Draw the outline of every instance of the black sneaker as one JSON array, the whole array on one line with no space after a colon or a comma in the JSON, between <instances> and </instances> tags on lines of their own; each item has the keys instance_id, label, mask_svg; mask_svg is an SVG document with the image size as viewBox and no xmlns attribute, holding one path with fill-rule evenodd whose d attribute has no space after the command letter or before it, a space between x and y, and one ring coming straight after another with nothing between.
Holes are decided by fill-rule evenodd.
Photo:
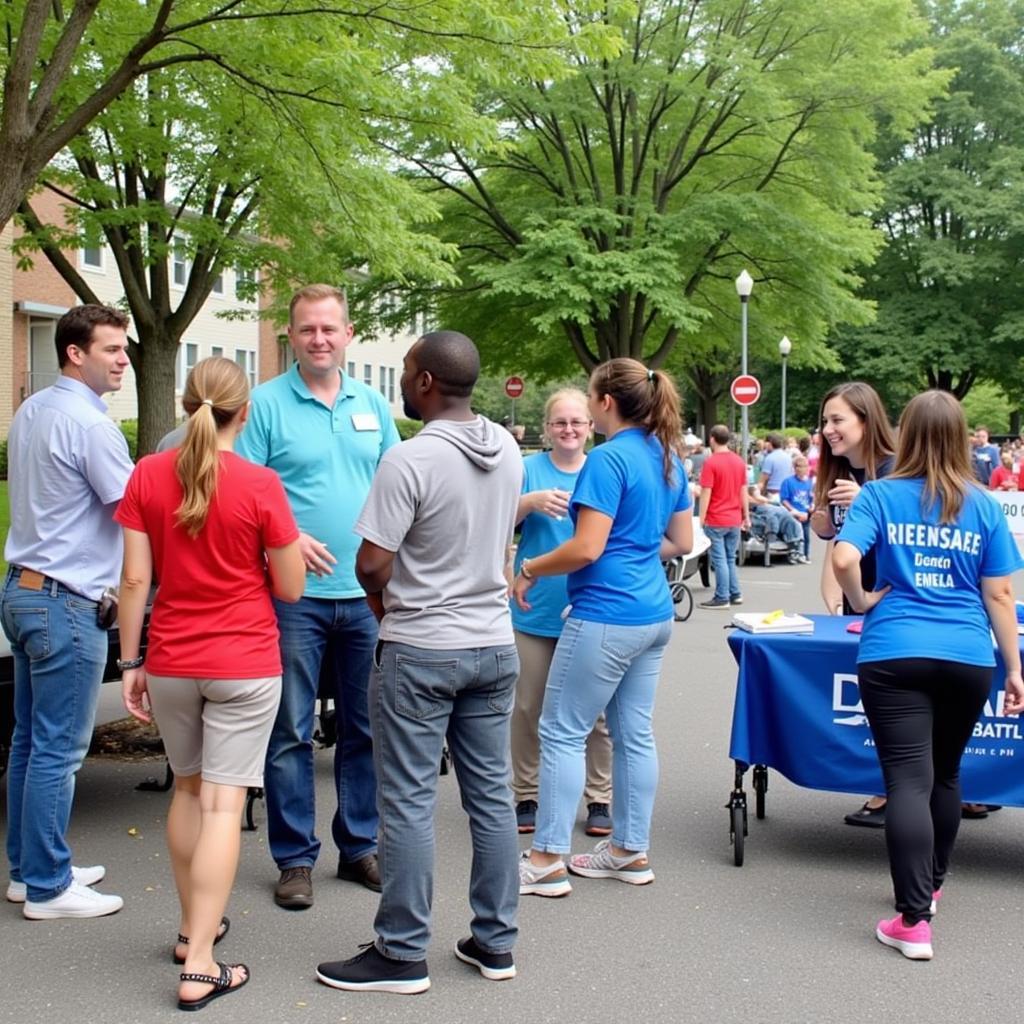
<instances>
[{"instance_id":1,"label":"black sneaker","mask_svg":"<svg viewBox=\"0 0 1024 1024\"><path fill-rule=\"evenodd\" d=\"M588 813L585 828L585 834L592 836L606 836L612 834L613 824L609 811L609 804L599 803L588 803Z\"/></svg>"},{"instance_id":2,"label":"black sneaker","mask_svg":"<svg viewBox=\"0 0 1024 1024\"><path fill-rule=\"evenodd\" d=\"M317 968L317 977L322 983L335 988L353 991L374 991L401 994L415 994L429 990L430 984L426 960L414 961L395 960L384 955L378 950L374 942L363 947L360 953L348 960L322 963Z\"/></svg>"},{"instance_id":3,"label":"black sneaker","mask_svg":"<svg viewBox=\"0 0 1024 1024\"><path fill-rule=\"evenodd\" d=\"M739 594L735 595L731 595L729 599L730 604L738 606L743 604L743 600L742 595Z\"/></svg>"},{"instance_id":4,"label":"black sneaker","mask_svg":"<svg viewBox=\"0 0 1024 1024\"><path fill-rule=\"evenodd\" d=\"M517 828L520 834L532 833L535 831L536 815L538 804L536 800L523 800L518 803L516 807Z\"/></svg>"},{"instance_id":5,"label":"black sneaker","mask_svg":"<svg viewBox=\"0 0 1024 1024\"><path fill-rule=\"evenodd\" d=\"M455 956L462 961L476 967L484 978L491 980L506 980L515 977L516 973L512 952L496 953L488 952L479 947L472 936L460 940L455 946Z\"/></svg>"},{"instance_id":6,"label":"black sneaker","mask_svg":"<svg viewBox=\"0 0 1024 1024\"><path fill-rule=\"evenodd\" d=\"M730 599L723 599L713 598L706 601L699 603L698 607L706 609L726 609L730 607Z\"/></svg>"}]
</instances>

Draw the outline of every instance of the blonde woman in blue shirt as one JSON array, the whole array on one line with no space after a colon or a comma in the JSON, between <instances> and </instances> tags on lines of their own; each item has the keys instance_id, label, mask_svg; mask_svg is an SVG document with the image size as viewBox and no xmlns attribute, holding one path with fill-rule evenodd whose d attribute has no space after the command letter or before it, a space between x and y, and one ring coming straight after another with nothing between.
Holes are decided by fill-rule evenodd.
<instances>
[{"instance_id":1,"label":"blonde woman in blue shirt","mask_svg":"<svg viewBox=\"0 0 1024 1024\"><path fill-rule=\"evenodd\" d=\"M678 394L671 378L632 359L618 358L597 366L590 379L589 409L596 429L608 439L589 454L568 506L575 534L546 555L523 561L512 591L521 609L529 609L528 592L538 577L568 575L568 596L573 607L557 644L548 679L540 725L541 775L536 834L520 865L520 893L558 897L572 891L563 857L570 852L572 828L584 783L584 745L600 713L605 711L613 746L613 833L591 852L569 858L568 869L578 875L644 885L654 880L647 853L659 769L652 725L654 700L663 656L672 632L673 606L661 560L690 552L693 537L691 500L679 449L682 434Z\"/></svg>"},{"instance_id":2,"label":"blonde woman in blue shirt","mask_svg":"<svg viewBox=\"0 0 1024 1024\"><path fill-rule=\"evenodd\" d=\"M574 388L557 390L548 399L544 408L545 432L552 449L524 458L524 483L517 514L521 529L515 565L516 571L523 560L546 553L572 537L574 527L569 517L569 501L587 457L585 448L592 426L586 395ZM539 580L530 597L531 608L525 611L513 600L511 610L520 667L511 725L511 749L518 832L526 834L535 831L540 753L538 729L546 682L568 601L566 576L552 576ZM603 713L586 741L586 771L587 835L603 836L611 833L610 813L612 745Z\"/></svg>"},{"instance_id":3,"label":"blonde woman in blue shirt","mask_svg":"<svg viewBox=\"0 0 1024 1024\"><path fill-rule=\"evenodd\" d=\"M854 610L866 613L858 657L860 692L883 770L887 795L886 837L898 916L877 923L876 938L911 959L932 958L931 920L946 874L961 818L960 759L990 691L995 662L990 631L994 634L1005 666L1005 714L1024 711L1024 695L1011 574L1024 566L999 505L977 484L970 465L967 430L961 406L949 392L932 390L911 399L901 419L894 471L885 479L866 483L851 506L835 544L832 560L836 577ZM859 563L870 551L876 555L878 589L865 593Z\"/></svg>"}]
</instances>

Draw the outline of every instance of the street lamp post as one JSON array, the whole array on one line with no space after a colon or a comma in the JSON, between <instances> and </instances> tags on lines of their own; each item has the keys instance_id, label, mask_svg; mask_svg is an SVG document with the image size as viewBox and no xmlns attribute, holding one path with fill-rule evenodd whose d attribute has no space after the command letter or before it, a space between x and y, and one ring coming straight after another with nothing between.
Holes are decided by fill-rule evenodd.
<instances>
[{"instance_id":1,"label":"street lamp post","mask_svg":"<svg viewBox=\"0 0 1024 1024\"><path fill-rule=\"evenodd\" d=\"M741 304L741 374L745 376L748 372L748 305L754 282L750 274L744 268L734 282ZM744 404L741 410L741 455L746 465L749 455L749 425L748 406Z\"/></svg>"},{"instance_id":2,"label":"street lamp post","mask_svg":"<svg viewBox=\"0 0 1024 1024\"><path fill-rule=\"evenodd\" d=\"M778 347L782 362L781 391L781 429L785 432L786 424L787 373L787 361L793 345L788 337L784 335L780 341Z\"/></svg>"}]
</instances>

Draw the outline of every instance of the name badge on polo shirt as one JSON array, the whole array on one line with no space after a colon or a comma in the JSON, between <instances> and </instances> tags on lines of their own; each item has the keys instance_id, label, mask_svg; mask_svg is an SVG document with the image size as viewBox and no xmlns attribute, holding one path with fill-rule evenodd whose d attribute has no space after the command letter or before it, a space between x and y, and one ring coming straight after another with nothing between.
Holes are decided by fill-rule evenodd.
<instances>
[{"instance_id":1,"label":"name badge on polo shirt","mask_svg":"<svg viewBox=\"0 0 1024 1024\"><path fill-rule=\"evenodd\" d=\"M372 413L359 413L352 415L352 421L354 429L361 432L368 431L380 431L380 425L378 417Z\"/></svg>"}]
</instances>

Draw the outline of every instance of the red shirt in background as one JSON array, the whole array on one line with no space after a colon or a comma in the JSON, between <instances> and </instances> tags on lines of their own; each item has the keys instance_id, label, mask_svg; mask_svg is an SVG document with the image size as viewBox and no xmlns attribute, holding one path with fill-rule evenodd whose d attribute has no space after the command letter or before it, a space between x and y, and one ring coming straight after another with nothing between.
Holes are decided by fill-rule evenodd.
<instances>
[{"instance_id":1,"label":"red shirt in background","mask_svg":"<svg viewBox=\"0 0 1024 1024\"><path fill-rule=\"evenodd\" d=\"M702 468L699 482L702 489L710 487L712 491L709 505L701 521L701 526L738 527L742 524L742 510L741 497L747 482L746 466L740 456L727 449L723 449L715 452L706 459Z\"/></svg>"},{"instance_id":2,"label":"red shirt in background","mask_svg":"<svg viewBox=\"0 0 1024 1024\"><path fill-rule=\"evenodd\" d=\"M1024 490L1024 469L1021 470L1019 476L1012 469L1008 469L1001 464L993 470L988 485L990 490ZM1011 481L1015 482L1016 487L1007 487L1006 484Z\"/></svg>"},{"instance_id":3,"label":"red shirt in background","mask_svg":"<svg viewBox=\"0 0 1024 1024\"><path fill-rule=\"evenodd\" d=\"M175 520L184 493L175 471L176 449L143 458L137 465L114 517L121 525L149 535L155 576L159 583L149 626L146 670L154 675L202 678L253 679L282 674L277 622L271 599L264 551L285 546L298 539L298 530L278 475L268 468L254 465L231 452L221 452L219 480L204 527L194 539Z\"/></svg>"}]
</instances>

